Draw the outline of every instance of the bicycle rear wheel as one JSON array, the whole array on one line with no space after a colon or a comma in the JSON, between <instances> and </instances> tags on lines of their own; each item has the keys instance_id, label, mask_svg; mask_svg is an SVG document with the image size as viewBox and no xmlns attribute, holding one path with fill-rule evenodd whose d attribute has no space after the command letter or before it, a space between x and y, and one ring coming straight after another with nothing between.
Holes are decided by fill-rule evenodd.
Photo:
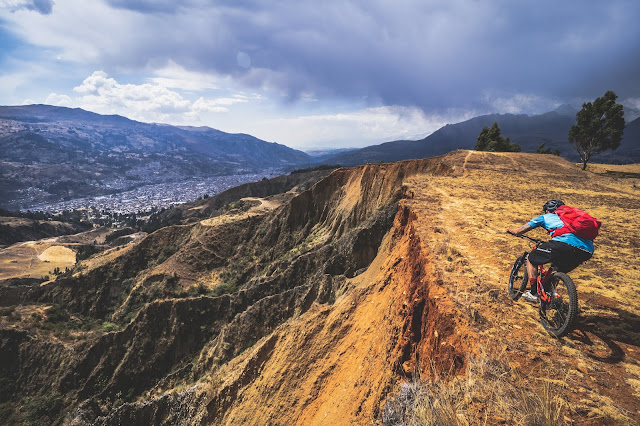
<instances>
[{"instance_id":1,"label":"bicycle rear wheel","mask_svg":"<svg viewBox=\"0 0 640 426\"><path fill-rule=\"evenodd\" d=\"M511 299L517 301L525 290L528 283L528 275L526 267L526 261L528 252L517 258L512 268L508 283L508 292Z\"/></svg>"},{"instance_id":2,"label":"bicycle rear wheel","mask_svg":"<svg viewBox=\"0 0 640 426\"><path fill-rule=\"evenodd\" d=\"M548 280L544 283L545 291L549 293L552 298L551 302L542 302L540 306L540 312L541 322L544 328L552 335L557 337L561 337L565 335L571 330L578 311L578 301L576 287L572 280L567 274L559 272L554 272Z\"/></svg>"}]
</instances>

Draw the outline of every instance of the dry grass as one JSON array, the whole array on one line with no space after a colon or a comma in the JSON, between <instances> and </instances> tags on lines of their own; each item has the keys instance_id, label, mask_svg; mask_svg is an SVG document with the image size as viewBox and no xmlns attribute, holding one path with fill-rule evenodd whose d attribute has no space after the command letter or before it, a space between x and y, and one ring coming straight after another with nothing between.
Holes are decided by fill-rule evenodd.
<instances>
[{"instance_id":1,"label":"dry grass","mask_svg":"<svg viewBox=\"0 0 640 426\"><path fill-rule=\"evenodd\" d=\"M99 243L104 242L105 236L113 231L105 228L99 228L73 235L67 235L35 241L19 242L8 247L0 250L0 280L12 278L41 278L48 275L50 276L55 268L63 271L67 268L71 269L76 263L75 249L79 245L90 244L95 241Z\"/></svg>"},{"instance_id":2,"label":"dry grass","mask_svg":"<svg viewBox=\"0 0 640 426\"><path fill-rule=\"evenodd\" d=\"M134 246L128 244L127 245L119 246L106 250L88 258L80 262L80 269L84 269L91 270L104 265L113 261L127 252Z\"/></svg>"},{"instance_id":3,"label":"dry grass","mask_svg":"<svg viewBox=\"0 0 640 426\"><path fill-rule=\"evenodd\" d=\"M505 357L513 368L530 378L514 387L518 390L536 376L541 390L529 404L552 407L552 401L545 399L544 382L552 370L572 407L571 411L563 408L565 415L572 419L588 418L625 423L638 418L640 373L640 305L634 302L640 298L640 268L636 261L640 256L640 233L635 224L640 218L640 189L635 178L606 175L607 169L634 173L640 165L620 166L591 165L585 173L577 166L558 159L557 164L537 166L537 156L524 154L496 155L471 152L466 155L465 166L452 176L413 176L405 182L416 196L406 202L417 214L421 225L418 230L421 239L435 256L439 278L470 322L476 326L480 336L479 345L487 351L505 352ZM577 285L581 311L575 331L560 341L548 335L539 323L537 308L524 302L512 303L505 292L508 273L515 258L530 246L526 241L507 235L504 230L522 224L541 213L541 206L550 198L557 198L588 211L603 221L603 227L596 241L596 252L593 258L570 273ZM529 420L535 424L553 421L560 403L556 400L556 410ZM535 229L530 235L548 239L544 231ZM509 410L492 410L499 417L506 417ZM513 415L508 421L517 421Z\"/></svg>"},{"instance_id":4,"label":"dry grass","mask_svg":"<svg viewBox=\"0 0 640 426\"><path fill-rule=\"evenodd\" d=\"M266 214L270 211L275 209L282 204L280 200L274 197L263 198L253 197L244 197L237 202L231 204L228 212L219 216L202 220L200 223L205 226L215 227L227 223L243 220L248 218ZM235 205L242 206L236 209Z\"/></svg>"},{"instance_id":5,"label":"dry grass","mask_svg":"<svg viewBox=\"0 0 640 426\"><path fill-rule=\"evenodd\" d=\"M382 425L433 425L508 424L550 426L568 424L568 405L564 395L564 389L562 385L549 380L531 380L523 377L501 356L496 357L484 353L470 359L468 374L464 377L457 377L450 380L433 375L434 379L429 382L419 379L403 383L397 393L387 400L383 408Z\"/></svg>"},{"instance_id":6,"label":"dry grass","mask_svg":"<svg viewBox=\"0 0 640 426\"><path fill-rule=\"evenodd\" d=\"M55 240L51 239L41 240L42 241L33 242L17 243L7 248L0 251L0 280L5 279L18 277L27 278L41 278L44 276L51 275L53 270L58 267L62 272L67 268L72 268L75 263L75 252L67 247L56 245Z\"/></svg>"},{"instance_id":7,"label":"dry grass","mask_svg":"<svg viewBox=\"0 0 640 426\"><path fill-rule=\"evenodd\" d=\"M54 263L66 264L71 266L75 264L76 259L76 255L74 251L66 247L60 246L51 246L38 255L38 259L42 261L46 261Z\"/></svg>"}]
</instances>

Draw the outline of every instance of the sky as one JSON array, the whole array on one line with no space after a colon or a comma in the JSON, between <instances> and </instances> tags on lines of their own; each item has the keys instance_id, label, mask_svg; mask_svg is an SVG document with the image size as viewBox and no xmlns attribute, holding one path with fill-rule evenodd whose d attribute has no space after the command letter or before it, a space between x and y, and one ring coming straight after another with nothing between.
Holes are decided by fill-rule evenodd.
<instances>
[{"instance_id":1,"label":"sky","mask_svg":"<svg viewBox=\"0 0 640 426\"><path fill-rule=\"evenodd\" d=\"M565 103L579 107L613 89L622 104L640 109L640 3L636 0L394 0L0 0L0 105L45 104L81 108L103 114L118 114L138 121L211 127L230 133L244 133L302 150L360 147L394 140L423 138L443 126L488 113L534 114L549 111Z\"/></svg>"}]
</instances>

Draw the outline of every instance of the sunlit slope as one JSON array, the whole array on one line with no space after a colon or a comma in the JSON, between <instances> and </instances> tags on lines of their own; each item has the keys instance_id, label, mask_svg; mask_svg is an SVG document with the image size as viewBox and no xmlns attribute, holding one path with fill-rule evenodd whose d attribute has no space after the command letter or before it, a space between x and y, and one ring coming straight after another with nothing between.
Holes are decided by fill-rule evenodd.
<instances>
[{"instance_id":1,"label":"sunlit slope","mask_svg":"<svg viewBox=\"0 0 640 426\"><path fill-rule=\"evenodd\" d=\"M533 387L541 381L552 381L559 385L559 392L568 403L567 415L574 420L590 418L600 422L610 420L625 422L630 418L639 421L640 398L640 306L637 302L640 295L640 268L636 260L640 257L640 232L636 225L640 219L640 188L636 166L624 166L625 175L607 174L606 170L619 170L617 166L590 166L586 171L555 156L528 154L501 154L462 151L452 154L459 159L452 176L413 177L406 182L415 197L406 203L420 219L419 234L427 247L439 247L436 264L459 304L472 312L480 312L475 328L481 337L477 345L481 350L506 359ZM537 320L537 308L524 302L511 303L506 296L506 284L509 270L515 257L529 247L527 242L505 234L505 228L522 224L541 213L542 204L553 197L588 211L603 222L594 257L570 274L577 285L581 311L575 331L563 340L557 340L547 335ZM545 231L536 231L531 234L546 238Z\"/></svg>"},{"instance_id":2,"label":"sunlit slope","mask_svg":"<svg viewBox=\"0 0 640 426\"><path fill-rule=\"evenodd\" d=\"M636 228L640 196L634 165L622 169L599 166L582 171L579 166L549 155L457 151L441 157L336 170L309 188L286 197L246 199L248 208L188 224L163 227L137 243L87 259L66 276L39 288L0 288L1 302L20 301L21 308L0 319L0 355L15 361L0 371L17 384L10 403L12 419L19 418L25 398L60 397L58 418L72 424L367 424L383 422L404 383L425 383L450 402L454 415L473 424L525 423L527 416L553 405L560 414L556 422L587 424L639 422L640 328L638 297L640 236ZM528 248L525 241L506 235L505 230L538 215L543 202L556 197L589 211L604 222L594 258L570 274L577 284L582 309L575 331L560 341L549 336L539 323L535 306L509 300L505 284L514 258ZM80 322L108 324L109 333L91 328L65 334L39 325L31 317L54 302ZM432 406L417 406L419 413L428 413ZM540 399L546 388L555 398Z\"/></svg>"},{"instance_id":3,"label":"sunlit slope","mask_svg":"<svg viewBox=\"0 0 640 426\"><path fill-rule=\"evenodd\" d=\"M481 374L482 386L469 387L475 392L458 410L472 422L519 422L526 413L499 393L515 389L523 400L544 389L544 383L552 383L565 422L638 422L640 329L638 297L640 238L633 219L639 219L640 195L637 180L612 178L588 171L555 156L526 154L504 154L461 151L440 158L448 173L408 173L404 182L408 198L402 200L400 211L377 256L366 272L348 282L354 288L338 298L333 306L319 305L278 328L270 337L222 369L221 382L208 406L210 421L228 423L363 424L380 417L384 399L393 395L400 383L419 376L430 382L434 372L473 381L480 366L501 365L502 375ZM522 240L506 235L504 230L538 215L543 202L555 197L590 211L604 222L594 258L572 273L578 287L582 310L575 331L562 341L547 335L537 319L537 308L524 302L512 303L506 294L506 282L513 259L528 247ZM400 164L410 170L411 161Z\"/></svg>"}]
</instances>

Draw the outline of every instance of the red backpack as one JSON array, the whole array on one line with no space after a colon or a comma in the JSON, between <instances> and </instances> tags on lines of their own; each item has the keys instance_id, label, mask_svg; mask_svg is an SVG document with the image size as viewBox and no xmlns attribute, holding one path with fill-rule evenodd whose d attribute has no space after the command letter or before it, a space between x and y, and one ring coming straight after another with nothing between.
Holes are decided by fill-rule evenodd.
<instances>
[{"instance_id":1,"label":"red backpack","mask_svg":"<svg viewBox=\"0 0 640 426\"><path fill-rule=\"evenodd\" d=\"M556 237L568 233L572 233L579 237L591 240L595 239L601 226L601 222L584 211L577 208L566 205L562 205L557 208L555 212L560 218L564 224L564 226L554 231L553 236Z\"/></svg>"}]
</instances>

